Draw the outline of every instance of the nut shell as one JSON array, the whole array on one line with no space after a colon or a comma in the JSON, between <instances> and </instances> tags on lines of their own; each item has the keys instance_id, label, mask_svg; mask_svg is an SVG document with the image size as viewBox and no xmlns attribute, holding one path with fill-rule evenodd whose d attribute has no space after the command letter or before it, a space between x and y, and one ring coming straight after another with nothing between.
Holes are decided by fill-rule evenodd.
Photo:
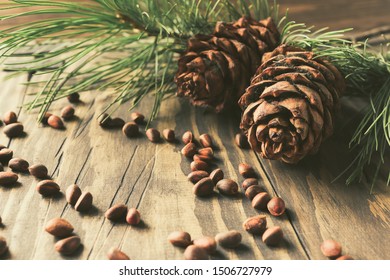
<instances>
[{"instance_id":1,"label":"nut shell","mask_svg":"<svg viewBox=\"0 0 390 280\"><path fill-rule=\"evenodd\" d=\"M216 186L220 193L226 195L230 195L232 196L237 194L238 192L238 184L234 181L230 179L223 179L217 182Z\"/></svg>"},{"instance_id":2,"label":"nut shell","mask_svg":"<svg viewBox=\"0 0 390 280\"><path fill-rule=\"evenodd\" d=\"M227 248L234 248L238 247L241 243L242 239L242 236L240 232L236 230L231 230L231 231L220 233L215 236L215 239L220 246Z\"/></svg>"},{"instance_id":3,"label":"nut shell","mask_svg":"<svg viewBox=\"0 0 390 280\"><path fill-rule=\"evenodd\" d=\"M342 252L342 248L340 243L334 240L328 239L330 240L326 240L321 244L320 248L323 255L329 258L336 258L340 256Z\"/></svg>"},{"instance_id":4,"label":"nut shell","mask_svg":"<svg viewBox=\"0 0 390 280\"><path fill-rule=\"evenodd\" d=\"M190 234L188 232L180 231L173 231L175 232L171 232L168 237L168 241L174 246L181 247L185 248L192 244L192 242Z\"/></svg>"},{"instance_id":5,"label":"nut shell","mask_svg":"<svg viewBox=\"0 0 390 280\"><path fill-rule=\"evenodd\" d=\"M110 260L130 260L129 256L127 255L123 252L117 248L112 248L108 251L107 256L107 258Z\"/></svg>"},{"instance_id":6,"label":"nut shell","mask_svg":"<svg viewBox=\"0 0 390 280\"><path fill-rule=\"evenodd\" d=\"M44 179L48 178L48 171L47 167L41 164L36 164L29 167L29 171L31 175L39 179Z\"/></svg>"},{"instance_id":7,"label":"nut shell","mask_svg":"<svg viewBox=\"0 0 390 280\"><path fill-rule=\"evenodd\" d=\"M149 140L150 141L154 143L156 143L160 141L161 141L161 136L159 131L154 128L150 128L146 131L146 135Z\"/></svg>"},{"instance_id":8,"label":"nut shell","mask_svg":"<svg viewBox=\"0 0 390 280\"><path fill-rule=\"evenodd\" d=\"M266 229L267 225L266 215L259 215L257 216L251 217L246 220L243 224L243 228L248 232L254 235L262 235Z\"/></svg>"},{"instance_id":9,"label":"nut shell","mask_svg":"<svg viewBox=\"0 0 390 280\"><path fill-rule=\"evenodd\" d=\"M16 122L17 123L12 123L4 127L3 132L6 136L10 138L14 138L22 136L24 132L24 128L23 124Z\"/></svg>"},{"instance_id":10,"label":"nut shell","mask_svg":"<svg viewBox=\"0 0 390 280\"><path fill-rule=\"evenodd\" d=\"M80 237L76 236L73 236L57 241L54 246L55 250L61 254L66 255L71 255L75 253L79 248L81 246L81 242Z\"/></svg>"},{"instance_id":11,"label":"nut shell","mask_svg":"<svg viewBox=\"0 0 390 280\"><path fill-rule=\"evenodd\" d=\"M125 221L126 220L126 216L128 211L128 207L126 205L122 204L116 204L108 209L105 213L105 217L109 220L117 222Z\"/></svg>"},{"instance_id":12,"label":"nut shell","mask_svg":"<svg viewBox=\"0 0 390 280\"><path fill-rule=\"evenodd\" d=\"M65 193L66 200L70 205L75 206L82 193L82 192L78 185L74 184L73 184L69 186L68 186Z\"/></svg>"},{"instance_id":13,"label":"nut shell","mask_svg":"<svg viewBox=\"0 0 390 280\"><path fill-rule=\"evenodd\" d=\"M19 158L14 158L10 160L8 164L12 171L19 172L27 172L29 169L29 164L26 160Z\"/></svg>"},{"instance_id":14,"label":"nut shell","mask_svg":"<svg viewBox=\"0 0 390 280\"><path fill-rule=\"evenodd\" d=\"M74 229L74 228L67 220L60 218L55 218L51 220L46 224L45 230L52 235L60 238L64 238L69 236L73 233Z\"/></svg>"},{"instance_id":15,"label":"nut shell","mask_svg":"<svg viewBox=\"0 0 390 280\"><path fill-rule=\"evenodd\" d=\"M0 185L5 186L9 186L15 184L18 180L18 175L12 172L8 171L1 171L0 174Z\"/></svg>"},{"instance_id":16,"label":"nut shell","mask_svg":"<svg viewBox=\"0 0 390 280\"><path fill-rule=\"evenodd\" d=\"M203 248L193 245L191 245L187 247L184 252L184 259L187 260L207 260L209 259L209 255L207 251Z\"/></svg>"},{"instance_id":17,"label":"nut shell","mask_svg":"<svg viewBox=\"0 0 390 280\"><path fill-rule=\"evenodd\" d=\"M283 232L281 228L282 227L276 226L269 228L263 233L262 240L266 245L271 246L276 246L282 241L283 237Z\"/></svg>"},{"instance_id":18,"label":"nut shell","mask_svg":"<svg viewBox=\"0 0 390 280\"><path fill-rule=\"evenodd\" d=\"M131 225L138 225L141 221L141 215L139 211L135 208L130 208L127 213L126 218L126 222Z\"/></svg>"},{"instance_id":19,"label":"nut shell","mask_svg":"<svg viewBox=\"0 0 390 280\"><path fill-rule=\"evenodd\" d=\"M281 216L285 211L285 204L284 200L279 197L274 197L268 202L267 207L271 215L276 216Z\"/></svg>"},{"instance_id":20,"label":"nut shell","mask_svg":"<svg viewBox=\"0 0 390 280\"><path fill-rule=\"evenodd\" d=\"M213 194L214 190L214 186L215 186L211 178L207 177L200 180L195 184L193 188L193 192L195 195L203 197L204 196L209 196Z\"/></svg>"},{"instance_id":21,"label":"nut shell","mask_svg":"<svg viewBox=\"0 0 390 280\"><path fill-rule=\"evenodd\" d=\"M77 201L77 202L74 207L76 211L83 212L89 211L92 207L93 201L93 197L91 193L90 192L86 192L81 195Z\"/></svg>"},{"instance_id":22,"label":"nut shell","mask_svg":"<svg viewBox=\"0 0 390 280\"><path fill-rule=\"evenodd\" d=\"M56 195L60 192L60 188L58 184L52 180L44 180L42 181L41 181L37 184L36 189L42 196L52 196Z\"/></svg>"}]
</instances>

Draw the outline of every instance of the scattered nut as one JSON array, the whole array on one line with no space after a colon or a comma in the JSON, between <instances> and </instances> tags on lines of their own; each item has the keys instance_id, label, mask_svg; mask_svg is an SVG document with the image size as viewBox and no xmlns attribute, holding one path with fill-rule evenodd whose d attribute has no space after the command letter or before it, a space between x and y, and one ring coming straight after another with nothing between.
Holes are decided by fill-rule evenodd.
<instances>
[{"instance_id":1,"label":"scattered nut","mask_svg":"<svg viewBox=\"0 0 390 280\"><path fill-rule=\"evenodd\" d=\"M176 138L175 139L175 134L174 130L170 129L164 129L163 131L163 135L164 139L168 142L175 142Z\"/></svg>"},{"instance_id":2,"label":"scattered nut","mask_svg":"<svg viewBox=\"0 0 390 280\"><path fill-rule=\"evenodd\" d=\"M190 131L186 131L182 136L182 140L184 144L187 144L193 142L193 133Z\"/></svg>"},{"instance_id":3,"label":"scattered nut","mask_svg":"<svg viewBox=\"0 0 390 280\"><path fill-rule=\"evenodd\" d=\"M203 148L198 150L198 154L201 155L206 156L210 158L213 158L214 154L214 152L212 148L210 147L206 147L208 148Z\"/></svg>"},{"instance_id":4,"label":"scattered nut","mask_svg":"<svg viewBox=\"0 0 390 280\"><path fill-rule=\"evenodd\" d=\"M252 203L252 207L259 210L263 210L267 209L267 204L270 200L271 199L268 193L264 192L260 192L253 198Z\"/></svg>"},{"instance_id":5,"label":"scattered nut","mask_svg":"<svg viewBox=\"0 0 390 280\"><path fill-rule=\"evenodd\" d=\"M141 215L139 211L135 208L130 208L127 213L126 218L126 222L131 225L138 225L140 223L141 219Z\"/></svg>"},{"instance_id":6,"label":"scattered nut","mask_svg":"<svg viewBox=\"0 0 390 280\"><path fill-rule=\"evenodd\" d=\"M109 127L112 128L123 128L124 124L125 126L125 121L123 119L116 117L118 118L112 118L109 123Z\"/></svg>"},{"instance_id":7,"label":"scattered nut","mask_svg":"<svg viewBox=\"0 0 390 280\"><path fill-rule=\"evenodd\" d=\"M76 236L73 236L57 241L54 246L55 250L61 254L66 255L71 255L76 252L79 248L81 244L81 242L80 237Z\"/></svg>"},{"instance_id":8,"label":"scattered nut","mask_svg":"<svg viewBox=\"0 0 390 280\"><path fill-rule=\"evenodd\" d=\"M109 220L117 222L125 221L126 220L126 216L128 211L128 207L126 205L122 204L116 204L108 209L105 213L105 217Z\"/></svg>"},{"instance_id":9,"label":"scattered nut","mask_svg":"<svg viewBox=\"0 0 390 280\"><path fill-rule=\"evenodd\" d=\"M185 157L189 157L190 158L194 156L197 150L196 147L197 146L193 143L191 142L187 144L182 148L181 152Z\"/></svg>"},{"instance_id":10,"label":"scattered nut","mask_svg":"<svg viewBox=\"0 0 390 280\"><path fill-rule=\"evenodd\" d=\"M342 249L341 244L334 240L326 240L321 244L320 248L323 255L329 258L336 258L340 256L342 251Z\"/></svg>"},{"instance_id":11,"label":"scattered nut","mask_svg":"<svg viewBox=\"0 0 390 280\"><path fill-rule=\"evenodd\" d=\"M110 116L106 113L101 114L98 118L98 123L101 127L105 128L109 128L110 126L110 124L112 120Z\"/></svg>"},{"instance_id":12,"label":"scattered nut","mask_svg":"<svg viewBox=\"0 0 390 280\"><path fill-rule=\"evenodd\" d=\"M271 246L276 246L280 243L283 238L283 232L281 228L282 227L276 226L269 228L263 233L262 240L266 245Z\"/></svg>"},{"instance_id":13,"label":"scattered nut","mask_svg":"<svg viewBox=\"0 0 390 280\"><path fill-rule=\"evenodd\" d=\"M208 134L203 134L199 136L199 140L200 144L205 148L214 146L213 145L213 144L211 136Z\"/></svg>"},{"instance_id":14,"label":"scattered nut","mask_svg":"<svg viewBox=\"0 0 390 280\"><path fill-rule=\"evenodd\" d=\"M122 131L124 135L130 138L135 137L139 134L139 129L138 125L134 122L128 122L123 126Z\"/></svg>"},{"instance_id":15,"label":"scattered nut","mask_svg":"<svg viewBox=\"0 0 390 280\"><path fill-rule=\"evenodd\" d=\"M240 163L238 168L239 172L243 177L247 178L252 177L250 178L256 177L256 173L252 166L251 166L248 164L244 163Z\"/></svg>"},{"instance_id":16,"label":"scattered nut","mask_svg":"<svg viewBox=\"0 0 390 280\"><path fill-rule=\"evenodd\" d=\"M8 250L8 248L6 240L4 237L0 236L0 256L5 254Z\"/></svg>"},{"instance_id":17,"label":"scattered nut","mask_svg":"<svg viewBox=\"0 0 390 280\"><path fill-rule=\"evenodd\" d=\"M70 236L73 232L74 228L67 220L60 218L54 218L48 222L45 228L46 231L52 235L56 237L63 238Z\"/></svg>"},{"instance_id":18,"label":"scattered nut","mask_svg":"<svg viewBox=\"0 0 390 280\"><path fill-rule=\"evenodd\" d=\"M29 169L28 169L31 175L39 179L43 179L48 178L48 171L47 167L41 164L36 164L31 166L30 165Z\"/></svg>"},{"instance_id":19,"label":"scattered nut","mask_svg":"<svg viewBox=\"0 0 390 280\"><path fill-rule=\"evenodd\" d=\"M220 246L227 248L234 248L238 247L241 243L242 239L242 237L241 233L235 230L231 230L231 231L220 233L215 236L215 239Z\"/></svg>"},{"instance_id":20,"label":"scattered nut","mask_svg":"<svg viewBox=\"0 0 390 280\"><path fill-rule=\"evenodd\" d=\"M335 260L354 260L354 258L348 255L343 255L339 257Z\"/></svg>"},{"instance_id":21,"label":"scattered nut","mask_svg":"<svg viewBox=\"0 0 390 280\"><path fill-rule=\"evenodd\" d=\"M146 131L146 135L149 140L154 143L159 142L161 139L160 132L154 128L150 128Z\"/></svg>"},{"instance_id":22,"label":"scattered nut","mask_svg":"<svg viewBox=\"0 0 390 280\"><path fill-rule=\"evenodd\" d=\"M69 120L74 117L75 113L75 109L71 105L67 105L69 106L64 107L61 112L61 117L65 120Z\"/></svg>"},{"instance_id":23,"label":"scattered nut","mask_svg":"<svg viewBox=\"0 0 390 280\"><path fill-rule=\"evenodd\" d=\"M185 248L192 244L192 242L190 234L188 232L180 231L175 231L171 233L170 233L168 237L168 241L174 246L181 247Z\"/></svg>"},{"instance_id":24,"label":"scattered nut","mask_svg":"<svg viewBox=\"0 0 390 280\"><path fill-rule=\"evenodd\" d=\"M3 170L1 173L0 171L0 185L5 186L9 186L15 184L18 180L18 175L12 172L8 171L4 172Z\"/></svg>"},{"instance_id":25,"label":"scattered nut","mask_svg":"<svg viewBox=\"0 0 390 280\"><path fill-rule=\"evenodd\" d=\"M78 185L74 184L73 184L68 187L67 188L65 194L66 200L70 205L75 206L82 193L82 192Z\"/></svg>"},{"instance_id":26,"label":"scattered nut","mask_svg":"<svg viewBox=\"0 0 390 280\"><path fill-rule=\"evenodd\" d=\"M193 161L192 163L191 161L190 167L192 171L196 171L200 170L207 171L209 168L208 164L206 162L202 161Z\"/></svg>"},{"instance_id":27,"label":"scattered nut","mask_svg":"<svg viewBox=\"0 0 390 280\"><path fill-rule=\"evenodd\" d=\"M187 260L207 260L209 259L209 255L205 249L194 245L191 245L187 247L184 252L184 259Z\"/></svg>"},{"instance_id":28,"label":"scattered nut","mask_svg":"<svg viewBox=\"0 0 390 280\"><path fill-rule=\"evenodd\" d=\"M112 248L108 251L107 256L107 258L110 260L130 260L130 258L123 252L117 248Z\"/></svg>"},{"instance_id":29,"label":"scattered nut","mask_svg":"<svg viewBox=\"0 0 390 280\"><path fill-rule=\"evenodd\" d=\"M208 254L212 254L216 252L217 245L216 240L212 237L210 237L206 236L201 238L193 240L193 245L202 248L206 250Z\"/></svg>"},{"instance_id":30,"label":"scattered nut","mask_svg":"<svg viewBox=\"0 0 390 280\"><path fill-rule=\"evenodd\" d=\"M267 225L266 215L259 215L257 216L251 217L246 220L243 224L243 228L248 232L255 235L259 235L263 234L266 229Z\"/></svg>"},{"instance_id":31,"label":"scattered nut","mask_svg":"<svg viewBox=\"0 0 390 280\"><path fill-rule=\"evenodd\" d=\"M210 173L210 177L214 183L215 184L216 184L221 180L224 178L224 174L223 171L219 168L217 169L216 169Z\"/></svg>"},{"instance_id":32,"label":"scattered nut","mask_svg":"<svg viewBox=\"0 0 390 280\"><path fill-rule=\"evenodd\" d=\"M10 111L8 112L4 115L3 120L4 124L7 125L14 123L18 122L17 121L17 116L15 112Z\"/></svg>"},{"instance_id":33,"label":"scattered nut","mask_svg":"<svg viewBox=\"0 0 390 280\"><path fill-rule=\"evenodd\" d=\"M245 196L250 200L252 200L256 195L260 193L265 192L265 191L261 186L257 185L253 185L248 188L247 188L245 192Z\"/></svg>"},{"instance_id":34,"label":"scattered nut","mask_svg":"<svg viewBox=\"0 0 390 280\"><path fill-rule=\"evenodd\" d=\"M57 116L55 115L51 115L48 119L48 125L53 128L56 129L64 129L64 125L62 120Z\"/></svg>"},{"instance_id":35,"label":"scattered nut","mask_svg":"<svg viewBox=\"0 0 390 280\"><path fill-rule=\"evenodd\" d=\"M12 158L13 156L13 151L7 148L4 148L0 150L0 161L2 164L7 165Z\"/></svg>"},{"instance_id":36,"label":"scattered nut","mask_svg":"<svg viewBox=\"0 0 390 280\"><path fill-rule=\"evenodd\" d=\"M52 114L48 112L44 113L44 114L41 120L41 123L45 125L48 125L48 120L51 115L52 117Z\"/></svg>"},{"instance_id":37,"label":"scattered nut","mask_svg":"<svg viewBox=\"0 0 390 280\"><path fill-rule=\"evenodd\" d=\"M244 180L242 184L242 188L245 190L247 190L250 186L254 185L258 185L258 180L255 178L248 178Z\"/></svg>"},{"instance_id":38,"label":"scattered nut","mask_svg":"<svg viewBox=\"0 0 390 280\"><path fill-rule=\"evenodd\" d=\"M52 196L56 195L60 192L60 188L58 184L52 180L44 180L42 181L41 181L37 184L36 189L42 196Z\"/></svg>"},{"instance_id":39,"label":"scattered nut","mask_svg":"<svg viewBox=\"0 0 390 280\"><path fill-rule=\"evenodd\" d=\"M202 179L207 177L209 176L208 172L199 170L198 171L194 171L189 174L188 176L188 180L195 184Z\"/></svg>"},{"instance_id":40,"label":"scattered nut","mask_svg":"<svg viewBox=\"0 0 390 280\"><path fill-rule=\"evenodd\" d=\"M216 185L217 188L221 194L228 195L236 195L238 192L238 184L234 181L230 179L223 179L219 181L218 182Z\"/></svg>"},{"instance_id":41,"label":"scattered nut","mask_svg":"<svg viewBox=\"0 0 390 280\"><path fill-rule=\"evenodd\" d=\"M29 164L26 160L19 158L14 158L10 160L8 166L13 170L11 171L20 172L27 172L29 168Z\"/></svg>"},{"instance_id":42,"label":"scattered nut","mask_svg":"<svg viewBox=\"0 0 390 280\"><path fill-rule=\"evenodd\" d=\"M76 211L83 212L85 212L91 209L92 207L93 201L93 197L91 193L90 192L86 192L81 195L77 201L74 207Z\"/></svg>"},{"instance_id":43,"label":"scattered nut","mask_svg":"<svg viewBox=\"0 0 390 280\"><path fill-rule=\"evenodd\" d=\"M67 96L68 101L71 103L79 103L80 101L80 94L76 92L73 93Z\"/></svg>"},{"instance_id":44,"label":"scattered nut","mask_svg":"<svg viewBox=\"0 0 390 280\"><path fill-rule=\"evenodd\" d=\"M250 147L250 145L246 136L242 133L237 133L235 136L235 142L237 146L243 149L249 149Z\"/></svg>"},{"instance_id":45,"label":"scattered nut","mask_svg":"<svg viewBox=\"0 0 390 280\"><path fill-rule=\"evenodd\" d=\"M196 155L193 155L193 160L196 161L202 161L209 162L213 160L213 157L211 156L202 155L198 154L194 154Z\"/></svg>"},{"instance_id":46,"label":"scattered nut","mask_svg":"<svg viewBox=\"0 0 390 280\"><path fill-rule=\"evenodd\" d=\"M200 180L194 185L193 189L193 193L198 196L208 196L212 194L213 194L214 186L215 186L211 178L207 177Z\"/></svg>"},{"instance_id":47,"label":"scattered nut","mask_svg":"<svg viewBox=\"0 0 390 280\"><path fill-rule=\"evenodd\" d=\"M10 124L5 126L3 130L3 132L6 136L10 138L14 138L22 136L24 132L24 126L20 123L12 123Z\"/></svg>"},{"instance_id":48,"label":"scattered nut","mask_svg":"<svg viewBox=\"0 0 390 280\"><path fill-rule=\"evenodd\" d=\"M132 112L131 114L131 118L136 124L141 125L145 123L145 116L139 112Z\"/></svg>"},{"instance_id":49,"label":"scattered nut","mask_svg":"<svg viewBox=\"0 0 390 280\"><path fill-rule=\"evenodd\" d=\"M0 150L0 162L5 165L7 165L12 158L13 156L13 151L9 149L5 148L4 148Z\"/></svg>"},{"instance_id":50,"label":"scattered nut","mask_svg":"<svg viewBox=\"0 0 390 280\"><path fill-rule=\"evenodd\" d=\"M279 197L274 197L268 202L267 207L270 214L274 216L278 216L282 215L285 211L285 204L284 200Z\"/></svg>"}]
</instances>

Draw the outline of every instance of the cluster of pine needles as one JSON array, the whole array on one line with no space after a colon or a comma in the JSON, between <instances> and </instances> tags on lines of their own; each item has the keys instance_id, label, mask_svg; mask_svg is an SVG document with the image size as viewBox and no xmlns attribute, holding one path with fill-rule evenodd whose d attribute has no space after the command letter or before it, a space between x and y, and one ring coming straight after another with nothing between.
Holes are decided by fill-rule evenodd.
<instances>
[{"instance_id":1,"label":"cluster of pine needles","mask_svg":"<svg viewBox=\"0 0 390 280\"><path fill-rule=\"evenodd\" d=\"M10 21L16 18L50 16L0 30L0 64L7 69L50 76L45 82L30 81L29 85L37 88L33 100L24 105L27 110L39 108L41 118L54 101L76 92L111 89L114 95L112 101L104 111L112 112L119 106L128 101L132 104L130 110L148 95L152 94L156 97L149 122L156 117L162 101L175 92L174 76L177 69L177 58L185 51L187 39L196 34L211 34L217 21L233 21L244 15L257 19L272 17L281 31L281 43L290 44L313 50L318 56L325 56L337 66L347 79L348 86L347 95L362 95L370 101L365 113L350 142L350 148L356 151L356 157L345 172L349 172L347 183L362 179L364 168L373 164L377 166L372 181L373 185L381 168L386 167L385 161L390 145L390 54L385 47L380 51L371 51L368 42L354 44L345 38L344 33L349 30L329 31L325 28L316 31L311 27L289 20L287 16L279 18L279 10L276 1L271 6L267 0L240 0L236 1L220 0L184 0L180 1L162 0L101 0L69 2L61 1L29 0L12 0L0 5L0 9L5 16L0 16L0 23ZM62 42L62 47L32 55L22 51L34 45L53 45ZM387 171L387 183L390 184L390 170ZM17 58L16 62L8 62L10 58Z\"/></svg>"}]
</instances>

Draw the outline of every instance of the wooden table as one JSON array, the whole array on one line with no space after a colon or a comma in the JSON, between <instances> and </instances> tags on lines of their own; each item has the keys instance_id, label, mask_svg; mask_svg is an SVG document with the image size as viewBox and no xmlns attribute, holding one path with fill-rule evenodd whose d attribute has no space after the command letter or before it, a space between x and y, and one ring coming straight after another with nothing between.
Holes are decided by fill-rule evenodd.
<instances>
[{"instance_id":1,"label":"wooden table","mask_svg":"<svg viewBox=\"0 0 390 280\"><path fill-rule=\"evenodd\" d=\"M319 248L322 240L332 238L343 244L343 251L357 259L390 259L390 189L385 186L384 171L370 195L370 185L365 182L348 186L344 186L344 180L332 181L347 165L352 158L347 149L350 128L355 122L361 103L343 99L343 107L335 135L323 145L319 153L294 166L261 159L252 151L239 149L234 142L234 136L238 131L239 116L215 115L191 107L183 100L171 98L164 102L159 117L152 125L161 131L165 128L174 128L178 137L186 130L191 130L198 136L203 133L211 134L216 145L217 165L225 171L225 176L241 183L244 179L236 172L239 162L246 162L254 166L258 172L261 183L272 196L279 196L284 199L288 208L286 214L277 218L267 214L268 225L281 225L285 234L285 240L279 247L271 248L264 245L260 238L248 234L241 228L244 220L259 213L242 194L234 198L218 195L201 199L192 195L192 185L185 176L190 172L189 161L180 154L182 143L170 144L164 142L157 144L149 142L143 132L142 137L131 140L122 135L121 130L104 130L98 126L96 119L110 99L110 93L86 92L81 95L82 103L76 105L76 119L66 123L66 130L60 131L36 125L36 112L21 111L19 106L29 100L35 88L22 85L28 79L27 75L4 79L8 73L0 72L0 113L12 110L19 112L19 120L25 125L26 137L9 140L0 132L0 144L8 145L14 152L14 157L22 157L32 164L41 163L46 165L63 193L68 185L75 183L94 195L94 209L86 214L79 213L67 204L63 195L54 199L43 198L34 190L37 182L32 176L20 175L20 184L11 188L0 187L0 215L4 222L0 229L0 235L7 239L11 252L3 258L17 259L106 259L106 253L112 247L119 247L133 259L183 259L183 250L175 248L165 240L171 231L186 230L195 238L214 235L227 230L236 229L243 233L243 243L238 249L232 250L219 249L213 259L325 259ZM54 217L63 217L74 225L75 231L81 238L83 246L75 256L63 257L53 250L55 239L44 231L45 224ZM140 210L143 222L141 226L129 226L125 224L111 222L104 218L104 212L115 203L122 203ZM136 109L148 115L152 106L152 99L147 99ZM57 114L69 102L62 100L53 104L50 111ZM130 121L128 106L124 105L114 114ZM32 75L31 81L45 80L45 75ZM335 25L331 13L327 20ZM376 4L387 1L369 1ZM376 19L370 16L364 22ZM358 20L351 18L361 28ZM353 1L361 3L368 1Z\"/></svg>"}]
</instances>

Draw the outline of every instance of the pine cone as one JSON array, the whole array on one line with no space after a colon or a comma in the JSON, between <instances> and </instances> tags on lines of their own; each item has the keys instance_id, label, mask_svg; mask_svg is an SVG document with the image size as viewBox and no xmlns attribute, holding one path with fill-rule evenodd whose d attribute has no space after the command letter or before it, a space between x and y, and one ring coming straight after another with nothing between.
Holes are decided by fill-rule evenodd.
<instances>
[{"instance_id":1,"label":"pine cone","mask_svg":"<svg viewBox=\"0 0 390 280\"><path fill-rule=\"evenodd\" d=\"M260 64L262 55L267 51L274 49L277 45L279 40L279 34L276 27L271 18L259 21L244 17L232 23L218 22L212 35L197 35L189 40L186 52L179 60L178 67L178 71L175 77L175 81L178 87L177 95L189 97L193 105L213 108L218 112L231 106L236 105L238 100L249 84L251 78Z\"/></svg>"},{"instance_id":2,"label":"pine cone","mask_svg":"<svg viewBox=\"0 0 390 280\"><path fill-rule=\"evenodd\" d=\"M345 88L344 79L337 68L324 59L316 58L313 52L303 50L298 48L283 45L276 48L273 52L263 55L263 63L258 69L245 93L240 99L239 104L244 112L242 118L240 128L246 133L251 147L263 157L269 159L275 159L290 163L296 163L308 154L313 154L317 152L322 142L333 133L333 122L335 111L339 104L339 97Z\"/></svg>"}]
</instances>

